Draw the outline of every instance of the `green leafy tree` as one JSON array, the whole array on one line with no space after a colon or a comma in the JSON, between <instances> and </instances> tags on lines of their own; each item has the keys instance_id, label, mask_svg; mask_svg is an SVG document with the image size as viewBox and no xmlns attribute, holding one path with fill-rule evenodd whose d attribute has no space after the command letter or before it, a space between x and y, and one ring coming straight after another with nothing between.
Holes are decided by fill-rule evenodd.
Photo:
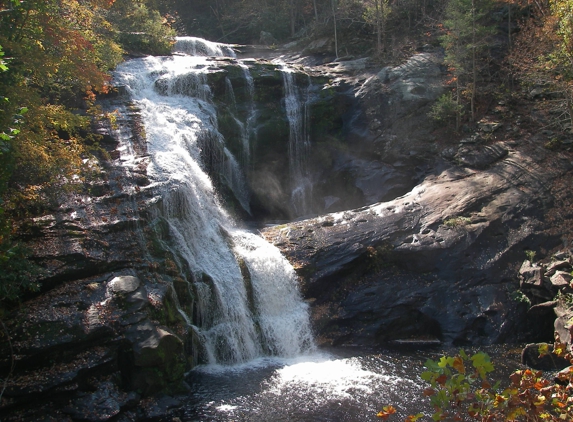
<instances>
[{"instance_id":1,"label":"green leafy tree","mask_svg":"<svg viewBox=\"0 0 573 422\"><path fill-rule=\"evenodd\" d=\"M26 259L26 252L13 238L15 219L39 212L59 203L63 195L73 189L81 188L83 179L94 169L89 166L90 149L95 139L90 133L90 115L96 94L107 92L110 78L108 70L113 68L123 59L124 49L120 42L123 31L144 33L142 47L137 51L154 52L167 52L173 33L158 12L135 0L0 0L0 301L17 299L22 292L39 287L33 283L33 266Z\"/></svg>"},{"instance_id":2,"label":"green leafy tree","mask_svg":"<svg viewBox=\"0 0 573 422\"><path fill-rule=\"evenodd\" d=\"M546 126L559 131L570 130L573 126L573 73L571 65L573 58L573 3L569 0L551 0L546 2L534 2L529 10L531 17L521 22L521 29L512 39L513 48L508 58L508 63L522 85L528 89L539 88L549 95L537 102L537 107L546 112L548 116Z\"/></svg>"},{"instance_id":3,"label":"green leafy tree","mask_svg":"<svg viewBox=\"0 0 573 422\"><path fill-rule=\"evenodd\" d=\"M438 98L436 102L432 106L430 112L427 114L434 120L441 123L445 123L463 113L463 107L459 104L458 100L451 91L445 94L444 94Z\"/></svg>"},{"instance_id":4,"label":"green leafy tree","mask_svg":"<svg viewBox=\"0 0 573 422\"><path fill-rule=\"evenodd\" d=\"M386 49L386 36L388 20L392 11L390 0L373 0L365 4L365 9L364 18L367 23L371 24L375 27L376 39L376 51L378 55L383 54Z\"/></svg>"},{"instance_id":5,"label":"green leafy tree","mask_svg":"<svg viewBox=\"0 0 573 422\"><path fill-rule=\"evenodd\" d=\"M133 52L147 54L154 54L158 55L170 53L175 31L171 28L166 20L162 17L158 11L148 6L147 2L134 0L116 0L113 4L108 13L108 18L117 31L119 43L127 50Z\"/></svg>"},{"instance_id":6,"label":"green leafy tree","mask_svg":"<svg viewBox=\"0 0 573 422\"><path fill-rule=\"evenodd\" d=\"M457 112L456 117L456 129L459 129L461 118L461 108L464 97L469 100L471 121L475 119L475 105L481 54L488 45L488 39L492 32L491 28L481 23L491 8L490 0L449 0L446 10L446 19L444 23L444 34L441 39L446 52L445 62L448 66L452 76L451 82L454 86L454 92Z\"/></svg>"}]
</instances>

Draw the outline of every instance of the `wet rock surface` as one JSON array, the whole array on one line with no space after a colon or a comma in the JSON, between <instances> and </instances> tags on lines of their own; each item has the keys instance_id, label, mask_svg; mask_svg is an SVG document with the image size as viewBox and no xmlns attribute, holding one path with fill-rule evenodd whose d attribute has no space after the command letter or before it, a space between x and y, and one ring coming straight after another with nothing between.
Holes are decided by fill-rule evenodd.
<instances>
[{"instance_id":1,"label":"wet rock surface","mask_svg":"<svg viewBox=\"0 0 573 422\"><path fill-rule=\"evenodd\" d=\"M436 154L435 145L428 141L434 128L426 115L433 100L444 92L441 53L421 53L399 66L375 69L370 59L343 60L306 67L291 63L290 69L301 106L301 137L306 139L305 149L306 161L302 164L307 182L312 186L312 197L308 199L306 215L344 210L394 198L411 190L426 175L428 154ZM218 111L219 130L224 137L226 146L244 165L251 195L250 204L251 218L262 220L279 220L300 218L303 214L293 206L293 160L288 153L294 148L289 137L289 122L285 108L286 91L282 65L266 60L246 60L240 63L236 59L213 59L214 69L207 77ZM474 158L478 165L486 166L496 160L489 157ZM226 182L211 168L211 174L223 187ZM224 196L232 202L232 194L228 192ZM247 73L253 80L248 82Z\"/></svg>"},{"instance_id":2,"label":"wet rock surface","mask_svg":"<svg viewBox=\"0 0 573 422\"><path fill-rule=\"evenodd\" d=\"M301 276L303 296L311 300L314 323L322 342L329 344L353 344L373 346L401 339L436 339L456 345L522 341L531 337L551 341L553 318L551 307L543 318L526 313L529 307L512 296L520 286L516 274L522 273L522 285L538 291L538 303L552 299L564 280L556 277L553 284L536 266L523 262L524 250L550 250L561 245L560 236L548 234L545 217L553 200L546 188L552 180L570 170L572 164L563 157L553 157L552 161L541 166L527 155L504 144L495 147L508 153L484 170L445 164L408 193L394 200L357 209L265 229L262 233L289 258Z\"/></svg>"},{"instance_id":3,"label":"wet rock surface","mask_svg":"<svg viewBox=\"0 0 573 422\"><path fill-rule=\"evenodd\" d=\"M101 124L95 129L107 139L112 139L114 130L129 132L133 141L130 151L118 151L119 143L107 141L102 144L110 149L101 158L103 182L88 186L85 193L79 191L64 205L50 214L23 222L20 231L21 240L32 250L34 262L44 269L39 278L43 292L27 300L4 318L3 339L0 343L0 374L9 375L0 405L0 419L7 421L26 420L66 420L105 421L131 411L137 421L144 418L143 410L134 410L143 398L152 404L155 393L176 392L181 386L184 370L190 367L183 344L186 334L181 320L176 317L172 280L162 269L163 264L147 251L148 242L154 238L145 227L154 221L149 216L149 201L153 197L141 189L141 179L146 179L147 153L139 131L137 110L123 108L125 119L118 119L116 129ZM124 106L125 100L112 100L112 106Z\"/></svg>"}]
</instances>

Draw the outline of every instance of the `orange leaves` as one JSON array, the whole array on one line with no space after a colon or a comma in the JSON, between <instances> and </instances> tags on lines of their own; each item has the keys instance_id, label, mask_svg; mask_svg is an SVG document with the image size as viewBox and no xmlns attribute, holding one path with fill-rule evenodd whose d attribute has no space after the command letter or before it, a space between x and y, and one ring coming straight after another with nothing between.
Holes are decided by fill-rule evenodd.
<instances>
[{"instance_id":1,"label":"orange leaves","mask_svg":"<svg viewBox=\"0 0 573 422\"><path fill-rule=\"evenodd\" d=\"M486 377L494 368L487 354L479 352L470 357L461 349L458 355L451 357L445 356L437 361L428 359L425 364L427 369L420 377L431 385L423 390L423 396L428 397L434 409L432 420L437 421L447 420L456 421L466 421L468 417L484 422L504 421L515 422L528 420L543 421L573 421L573 380L573 366L561 372L557 377L562 385L553 383L541 372L529 369L515 371L510 377L511 387L501 390L498 382L492 385ZM385 420L397 412L393 406L386 406L377 416ZM415 422L424 417L422 413L406 417L405 422ZM469 361L473 367L473 371L469 370Z\"/></svg>"},{"instance_id":2,"label":"orange leaves","mask_svg":"<svg viewBox=\"0 0 573 422\"><path fill-rule=\"evenodd\" d=\"M459 373L464 374L466 373L464 362L461 356L457 356L454 358L453 365L452 363L453 368L457 370Z\"/></svg>"},{"instance_id":3,"label":"orange leaves","mask_svg":"<svg viewBox=\"0 0 573 422\"><path fill-rule=\"evenodd\" d=\"M427 388L423 390L423 395L427 397L430 397L436 394L436 391L432 388Z\"/></svg>"},{"instance_id":4,"label":"orange leaves","mask_svg":"<svg viewBox=\"0 0 573 422\"><path fill-rule=\"evenodd\" d=\"M516 371L510 375L510 379L512 383L512 385L516 387L520 385L520 383L522 376L522 372L524 371Z\"/></svg>"},{"instance_id":5,"label":"orange leaves","mask_svg":"<svg viewBox=\"0 0 573 422\"><path fill-rule=\"evenodd\" d=\"M382 411L378 412L377 417L382 418L380 419L386 420L390 417L389 416L396 413L396 409L393 406L389 405L387 406L385 406Z\"/></svg>"},{"instance_id":6,"label":"orange leaves","mask_svg":"<svg viewBox=\"0 0 573 422\"><path fill-rule=\"evenodd\" d=\"M507 401L507 399L503 396L499 394L496 394L495 397L494 402L494 406L497 407L498 407L503 403Z\"/></svg>"}]
</instances>

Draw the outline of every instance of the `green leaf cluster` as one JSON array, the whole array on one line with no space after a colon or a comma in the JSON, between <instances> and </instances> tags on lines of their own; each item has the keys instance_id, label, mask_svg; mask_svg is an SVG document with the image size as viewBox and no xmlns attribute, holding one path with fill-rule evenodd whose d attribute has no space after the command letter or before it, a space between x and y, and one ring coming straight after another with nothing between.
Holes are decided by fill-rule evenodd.
<instances>
[{"instance_id":1,"label":"green leaf cluster","mask_svg":"<svg viewBox=\"0 0 573 422\"><path fill-rule=\"evenodd\" d=\"M443 356L439 361L427 360L425 364L427 370L421 374L421 378L430 384L431 388L425 390L425 395L430 397L431 402L435 409L432 419L438 421L459 413L458 409L462 404L469 401L474 402L476 398L483 398L483 389L491 387L487 379L487 375L495 370L488 355L482 352L477 353L470 357L466 354L464 350L460 350L457 356ZM471 413L477 415L481 414L489 409L489 403L482 403L478 402L470 404ZM453 413L450 409L454 409Z\"/></svg>"},{"instance_id":2,"label":"green leaf cluster","mask_svg":"<svg viewBox=\"0 0 573 422\"><path fill-rule=\"evenodd\" d=\"M533 371L529 369L518 370L511 374L509 387L502 389L499 381L492 385L488 378L495 368L488 354L481 352L468 356L464 350L460 350L458 354L453 356L443 356L437 361L428 359L425 364L426 369L420 377L430 385L424 391L424 396L429 397L435 411L432 415L433 421L456 420L476 420L484 422L499 421L522 421L529 422L552 421L556 422L573 420L573 366L558 373L553 383L540 371ZM557 339L552 349L546 344L539 346L540 356L551 354L573 361L573 355L567 351L567 345ZM385 420L396 411L391 405L384 408L392 408L392 412L382 411L377 415ZM407 416L406 422L420 419L422 414Z\"/></svg>"},{"instance_id":3,"label":"green leaf cluster","mask_svg":"<svg viewBox=\"0 0 573 422\"><path fill-rule=\"evenodd\" d=\"M432 105L428 116L437 122L442 123L446 123L452 120L455 116L459 114L463 114L463 106L457 103L452 91L449 92L439 97L433 105Z\"/></svg>"},{"instance_id":4,"label":"green leaf cluster","mask_svg":"<svg viewBox=\"0 0 573 422\"><path fill-rule=\"evenodd\" d=\"M113 5L108 14L110 23L117 29L117 40L127 52L145 54L164 55L170 53L175 31L166 24L164 19L157 10L155 10L144 2L136 2L132 0L116 0Z\"/></svg>"}]
</instances>

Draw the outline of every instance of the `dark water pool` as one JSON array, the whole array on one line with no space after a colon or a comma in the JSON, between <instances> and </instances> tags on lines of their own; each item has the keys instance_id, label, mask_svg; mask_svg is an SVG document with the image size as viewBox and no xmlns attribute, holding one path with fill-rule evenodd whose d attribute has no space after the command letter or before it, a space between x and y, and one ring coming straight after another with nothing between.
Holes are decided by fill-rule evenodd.
<instances>
[{"instance_id":1,"label":"dark water pool","mask_svg":"<svg viewBox=\"0 0 573 422\"><path fill-rule=\"evenodd\" d=\"M188 378L192 391L184 412L178 416L184 421L344 421L381 421L375 415L385 405L392 404L397 410L397 414L392 417L392 421L403 421L407 415L422 412L431 416L431 408L421 394L425 386L419 377L427 358L437 359L444 354L454 354L458 349L443 350L438 349L414 350L391 350L372 352L347 348L323 350L314 355L288 360L262 359L232 368L214 367L202 367L191 372ZM497 378L505 380L511 371L518 367L520 349L504 347L482 349L490 354L496 366Z\"/></svg>"}]
</instances>

